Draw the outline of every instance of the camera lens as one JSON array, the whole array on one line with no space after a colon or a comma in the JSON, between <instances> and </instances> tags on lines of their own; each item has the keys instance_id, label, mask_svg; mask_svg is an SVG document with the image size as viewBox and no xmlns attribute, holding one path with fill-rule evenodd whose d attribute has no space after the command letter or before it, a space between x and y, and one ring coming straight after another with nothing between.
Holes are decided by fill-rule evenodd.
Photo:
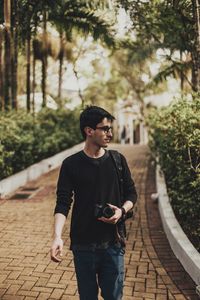
<instances>
[{"instance_id":1,"label":"camera lens","mask_svg":"<svg viewBox=\"0 0 200 300\"><path fill-rule=\"evenodd\" d=\"M110 206L106 206L103 210L103 215L105 218L109 218L113 216L114 215L114 211L113 210Z\"/></svg>"}]
</instances>

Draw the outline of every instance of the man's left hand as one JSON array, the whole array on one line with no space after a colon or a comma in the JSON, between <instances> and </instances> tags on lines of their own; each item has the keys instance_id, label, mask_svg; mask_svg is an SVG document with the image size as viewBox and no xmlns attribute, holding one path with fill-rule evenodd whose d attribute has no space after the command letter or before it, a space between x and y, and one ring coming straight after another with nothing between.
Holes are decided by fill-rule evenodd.
<instances>
[{"instance_id":1,"label":"man's left hand","mask_svg":"<svg viewBox=\"0 0 200 300\"><path fill-rule=\"evenodd\" d=\"M108 204L114 211L115 212L113 216L109 218L106 218L104 217L99 218L97 219L106 223L112 224L116 224L121 217L122 215L122 210L118 207L108 203Z\"/></svg>"}]
</instances>

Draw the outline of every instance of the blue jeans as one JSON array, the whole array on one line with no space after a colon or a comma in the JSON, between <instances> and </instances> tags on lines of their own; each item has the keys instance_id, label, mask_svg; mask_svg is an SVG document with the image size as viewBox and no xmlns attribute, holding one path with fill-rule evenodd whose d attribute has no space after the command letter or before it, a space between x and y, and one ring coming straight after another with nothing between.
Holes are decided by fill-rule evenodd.
<instances>
[{"instance_id":1,"label":"blue jeans","mask_svg":"<svg viewBox=\"0 0 200 300\"><path fill-rule=\"evenodd\" d=\"M124 268L124 249L116 246L112 246L106 249L97 249L94 251L73 250L74 262L77 279L79 295L80 295L80 300L98 300L98 285L101 290L101 294L104 300L121 300L123 292Z\"/></svg>"}]
</instances>

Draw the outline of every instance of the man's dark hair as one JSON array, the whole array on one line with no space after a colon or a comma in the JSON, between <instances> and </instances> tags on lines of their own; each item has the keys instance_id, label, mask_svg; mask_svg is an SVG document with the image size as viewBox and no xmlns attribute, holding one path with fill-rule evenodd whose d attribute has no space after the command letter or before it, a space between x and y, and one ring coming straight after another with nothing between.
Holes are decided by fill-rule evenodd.
<instances>
[{"instance_id":1,"label":"man's dark hair","mask_svg":"<svg viewBox=\"0 0 200 300\"><path fill-rule=\"evenodd\" d=\"M105 118L106 118L112 122L114 120L115 120L114 116L113 116L108 112L102 108L97 106L87 106L83 111L80 116L80 130L85 140L86 136L84 129L87 126L92 128L95 129L98 123L99 123Z\"/></svg>"}]
</instances>

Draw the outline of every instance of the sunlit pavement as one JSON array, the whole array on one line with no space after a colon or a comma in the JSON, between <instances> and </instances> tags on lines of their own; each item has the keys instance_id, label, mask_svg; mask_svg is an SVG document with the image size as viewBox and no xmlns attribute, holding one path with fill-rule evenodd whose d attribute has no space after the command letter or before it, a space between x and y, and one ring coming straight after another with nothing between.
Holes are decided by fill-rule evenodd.
<instances>
[{"instance_id":1,"label":"sunlit pavement","mask_svg":"<svg viewBox=\"0 0 200 300\"><path fill-rule=\"evenodd\" d=\"M55 192L58 170L55 170L28 184L17 191L12 199L0 200L0 300L15 300L51 299L72 300L79 299L71 253L69 249L69 234L70 218L67 219L63 237L65 241L64 256L62 262L58 264L50 261L49 251L52 239L53 213L55 202ZM152 299L161 300L168 300L199 299L195 292L195 285L175 257L171 250L163 230L156 203L151 200L151 194L155 192L154 165L147 147L143 146L118 146L121 152L126 156L134 178L139 196L138 207L135 219L127 222L128 236L125 259L126 263L126 274L123 300L148 300ZM14 198L23 196L28 198L15 200Z\"/></svg>"}]
</instances>

